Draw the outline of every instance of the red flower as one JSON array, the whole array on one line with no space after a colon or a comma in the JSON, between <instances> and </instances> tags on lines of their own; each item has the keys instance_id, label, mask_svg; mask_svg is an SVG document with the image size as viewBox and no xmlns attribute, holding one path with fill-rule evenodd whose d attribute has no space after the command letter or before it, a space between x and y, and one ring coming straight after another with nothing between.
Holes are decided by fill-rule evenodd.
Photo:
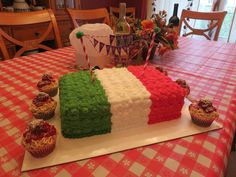
<instances>
[{"instance_id":1,"label":"red flower","mask_svg":"<svg viewBox=\"0 0 236 177\"><path fill-rule=\"evenodd\" d=\"M169 48L165 46L159 46L159 47L158 51L160 56L164 55L164 54Z\"/></svg>"},{"instance_id":2,"label":"red flower","mask_svg":"<svg viewBox=\"0 0 236 177\"><path fill-rule=\"evenodd\" d=\"M150 30L154 29L154 25L153 21L149 20L143 20L141 23L143 29L145 30L149 30L152 29Z\"/></svg>"}]
</instances>

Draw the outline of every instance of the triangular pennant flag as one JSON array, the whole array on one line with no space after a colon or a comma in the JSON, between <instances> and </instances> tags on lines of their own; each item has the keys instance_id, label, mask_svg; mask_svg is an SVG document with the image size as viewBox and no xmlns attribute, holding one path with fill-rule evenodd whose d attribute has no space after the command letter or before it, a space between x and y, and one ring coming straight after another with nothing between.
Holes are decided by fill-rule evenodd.
<instances>
[{"instance_id":1,"label":"triangular pennant flag","mask_svg":"<svg viewBox=\"0 0 236 177\"><path fill-rule=\"evenodd\" d=\"M94 46L95 48L98 42L95 38L94 40Z\"/></svg>"},{"instance_id":2,"label":"triangular pennant flag","mask_svg":"<svg viewBox=\"0 0 236 177\"><path fill-rule=\"evenodd\" d=\"M105 44L101 42L99 42L99 51L100 53L103 48Z\"/></svg>"},{"instance_id":3,"label":"triangular pennant flag","mask_svg":"<svg viewBox=\"0 0 236 177\"><path fill-rule=\"evenodd\" d=\"M139 41L136 41L135 44L136 47L139 47Z\"/></svg>"},{"instance_id":4,"label":"triangular pennant flag","mask_svg":"<svg viewBox=\"0 0 236 177\"><path fill-rule=\"evenodd\" d=\"M110 35L110 44L111 46L113 42L115 37L114 35Z\"/></svg>"},{"instance_id":5,"label":"triangular pennant flag","mask_svg":"<svg viewBox=\"0 0 236 177\"><path fill-rule=\"evenodd\" d=\"M118 50L119 55L121 55L121 47L117 47L117 52Z\"/></svg>"},{"instance_id":6,"label":"triangular pennant flag","mask_svg":"<svg viewBox=\"0 0 236 177\"><path fill-rule=\"evenodd\" d=\"M130 45L128 49L128 55L131 55L133 48L134 50L134 45Z\"/></svg>"},{"instance_id":7,"label":"triangular pennant flag","mask_svg":"<svg viewBox=\"0 0 236 177\"><path fill-rule=\"evenodd\" d=\"M111 45L112 50L112 54L115 55L116 47L112 46Z\"/></svg>"},{"instance_id":8,"label":"triangular pennant flag","mask_svg":"<svg viewBox=\"0 0 236 177\"><path fill-rule=\"evenodd\" d=\"M122 37L120 36L116 36L116 46L122 46L123 42L122 41Z\"/></svg>"},{"instance_id":9,"label":"triangular pennant flag","mask_svg":"<svg viewBox=\"0 0 236 177\"><path fill-rule=\"evenodd\" d=\"M109 54L111 46L110 45L106 45L106 49L107 55Z\"/></svg>"},{"instance_id":10,"label":"triangular pennant flag","mask_svg":"<svg viewBox=\"0 0 236 177\"><path fill-rule=\"evenodd\" d=\"M136 39L136 34L132 34L131 37L131 38L134 42Z\"/></svg>"},{"instance_id":11,"label":"triangular pennant flag","mask_svg":"<svg viewBox=\"0 0 236 177\"><path fill-rule=\"evenodd\" d=\"M116 35L116 40L120 41L121 40L121 36L119 34L117 37Z\"/></svg>"},{"instance_id":12,"label":"triangular pennant flag","mask_svg":"<svg viewBox=\"0 0 236 177\"><path fill-rule=\"evenodd\" d=\"M117 56L114 57L114 62L115 66L119 64L119 57Z\"/></svg>"},{"instance_id":13,"label":"triangular pennant flag","mask_svg":"<svg viewBox=\"0 0 236 177\"><path fill-rule=\"evenodd\" d=\"M122 57L121 60L122 64L125 65L127 60L125 57Z\"/></svg>"},{"instance_id":14,"label":"triangular pennant flag","mask_svg":"<svg viewBox=\"0 0 236 177\"><path fill-rule=\"evenodd\" d=\"M135 34L131 34L130 37L130 41L133 42L134 40L136 35Z\"/></svg>"},{"instance_id":15,"label":"triangular pennant flag","mask_svg":"<svg viewBox=\"0 0 236 177\"><path fill-rule=\"evenodd\" d=\"M129 45L128 44L128 36L130 35L125 35L124 34L123 39L125 46Z\"/></svg>"},{"instance_id":16,"label":"triangular pennant flag","mask_svg":"<svg viewBox=\"0 0 236 177\"><path fill-rule=\"evenodd\" d=\"M128 53L128 47L123 47L123 51L124 50L127 55Z\"/></svg>"}]
</instances>

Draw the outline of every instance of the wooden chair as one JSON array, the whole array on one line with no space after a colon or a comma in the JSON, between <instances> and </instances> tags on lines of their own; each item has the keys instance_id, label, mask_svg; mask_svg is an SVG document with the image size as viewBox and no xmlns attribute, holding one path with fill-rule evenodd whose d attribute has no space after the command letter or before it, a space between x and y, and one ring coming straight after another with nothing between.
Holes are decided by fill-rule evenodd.
<instances>
[{"instance_id":1,"label":"wooden chair","mask_svg":"<svg viewBox=\"0 0 236 177\"><path fill-rule=\"evenodd\" d=\"M182 24L187 25L185 26L191 30L191 31L185 34L183 34L183 36L196 35L200 35L205 37L206 39L211 40L211 37L209 36L209 31L211 34L212 30L216 29L215 30L213 40L216 41L218 40L219 33L225 16L227 13L226 11L216 12L200 12L185 10L183 10L182 13L179 26L179 35L181 32ZM210 22L207 29L194 29L189 23L187 19L203 20L207 20ZM208 34L206 34L207 32Z\"/></svg>"},{"instance_id":2,"label":"wooden chair","mask_svg":"<svg viewBox=\"0 0 236 177\"><path fill-rule=\"evenodd\" d=\"M25 52L30 50L41 49L47 50L51 50L53 49L45 45L41 44L52 31L54 32L55 39L58 48L62 47L62 44L60 34L55 17L52 11L53 10L41 10L43 11L28 12L16 13L4 12L0 12L0 49L2 52L4 59L10 59L10 58L4 39L8 41L13 44L22 47L15 53L14 57L18 57L20 56ZM20 25L27 25L38 24L41 23L49 23L47 30L41 35L37 38L32 40L22 41L20 41L11 36L7 33L1 29L1 26L8 26L12 27Z\"/></svg>"},{"instance_id":3,"label":"wooden chair","mask_svg":"<svg viewBox=\"0 0 236 177\"><path fill-rule=\"evenodd\" d=\"M135 7L130 7L126 8L126 15L129 17L135 18ZM118 17L117 14L119 15L120 9L116 7L111 7L109 8L110 12L110 15L114 15L114 16Z\"/></svg>"},{"instance_id":4,"label":"wooden chair","mask_svg":"<svg viewBox=\"0 0 236 177\"><path fill-rule=\"evenodd\" d=\"M108 12L106 8L100 8L98 9L81 10L79 9L67 9L68 12L71 18L75 28L81 25L81 24L90 23L99 22L97 21L102 20L103 23L105 23L110 26L110 21Z\"/></svg>"}]
</instances>

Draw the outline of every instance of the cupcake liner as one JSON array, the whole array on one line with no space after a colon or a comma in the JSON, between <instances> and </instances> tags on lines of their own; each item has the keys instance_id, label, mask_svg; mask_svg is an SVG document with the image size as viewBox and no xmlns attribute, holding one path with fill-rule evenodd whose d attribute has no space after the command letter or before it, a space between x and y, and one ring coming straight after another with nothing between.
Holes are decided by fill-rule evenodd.
<instances>
[{"instance_id":1,"label":"cupcake liner","mask_svg":"<svg viewBox=\"0 0 236 177\"><path fill-rule=\"evenodd\" d=\"M212 123L214 120L215 119L202 119L198 117L191 115L192 121L194 123L199 126L204 127L209 127Z\"/></svg>"},{"instance_id":2,"label":"cupcake liner","mask_svg":"<svg viewBox=\"0 0 236 177\"><path fill-rule=\"evenodd\" d=\"M53 110L47 113L41 113L33 114L36 119L40 119L47 120L53 117L55 113L55 110Z\"/></svg>"},{"instance_id":3,"label":"cupcake liner","mask_svg":"<svg viewBox=\"0 0 236 177\"><path fill-rule=\"evenodd\" d=\"M55 148L56 141L52 142L54 143L45 146L39 149L31 150L29 150L29 153L33 156L37 158L41 158L46 156L50 154Z\"/></svg>"}]
</instances>

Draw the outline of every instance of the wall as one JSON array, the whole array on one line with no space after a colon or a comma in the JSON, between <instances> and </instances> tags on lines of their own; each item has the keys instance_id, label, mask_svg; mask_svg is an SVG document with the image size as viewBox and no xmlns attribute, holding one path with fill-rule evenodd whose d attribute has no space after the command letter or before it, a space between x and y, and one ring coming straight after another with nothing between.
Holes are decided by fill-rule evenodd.
<instances>
[{"instance_id":1,"label":"wall","mask_svg":"<svg viewBox=\"0 0 236 177\"><path fill-rule=\"evenodd\" d=\"M119 7L119 3L121 2L125 2L128 8L129 7L135 7L136 9L136 17L139 18L141 17L142 6L146 3L147 3L147 0L80 0L81 2L81 8L84 9L89 9L105 7L109 9L110 5L111 6Z\"/></svg>"},{"instance_id":2,"label":"wall","mask_svg":"<svg viewBox=\"0 0 236 177\"><path fill-rule=\"evenodd\" d=\"M82 10L83 9L92 9L105 7L108 8L109 6L109 4L110 0L80 0Z\"/></svg>"}]
</instances>

